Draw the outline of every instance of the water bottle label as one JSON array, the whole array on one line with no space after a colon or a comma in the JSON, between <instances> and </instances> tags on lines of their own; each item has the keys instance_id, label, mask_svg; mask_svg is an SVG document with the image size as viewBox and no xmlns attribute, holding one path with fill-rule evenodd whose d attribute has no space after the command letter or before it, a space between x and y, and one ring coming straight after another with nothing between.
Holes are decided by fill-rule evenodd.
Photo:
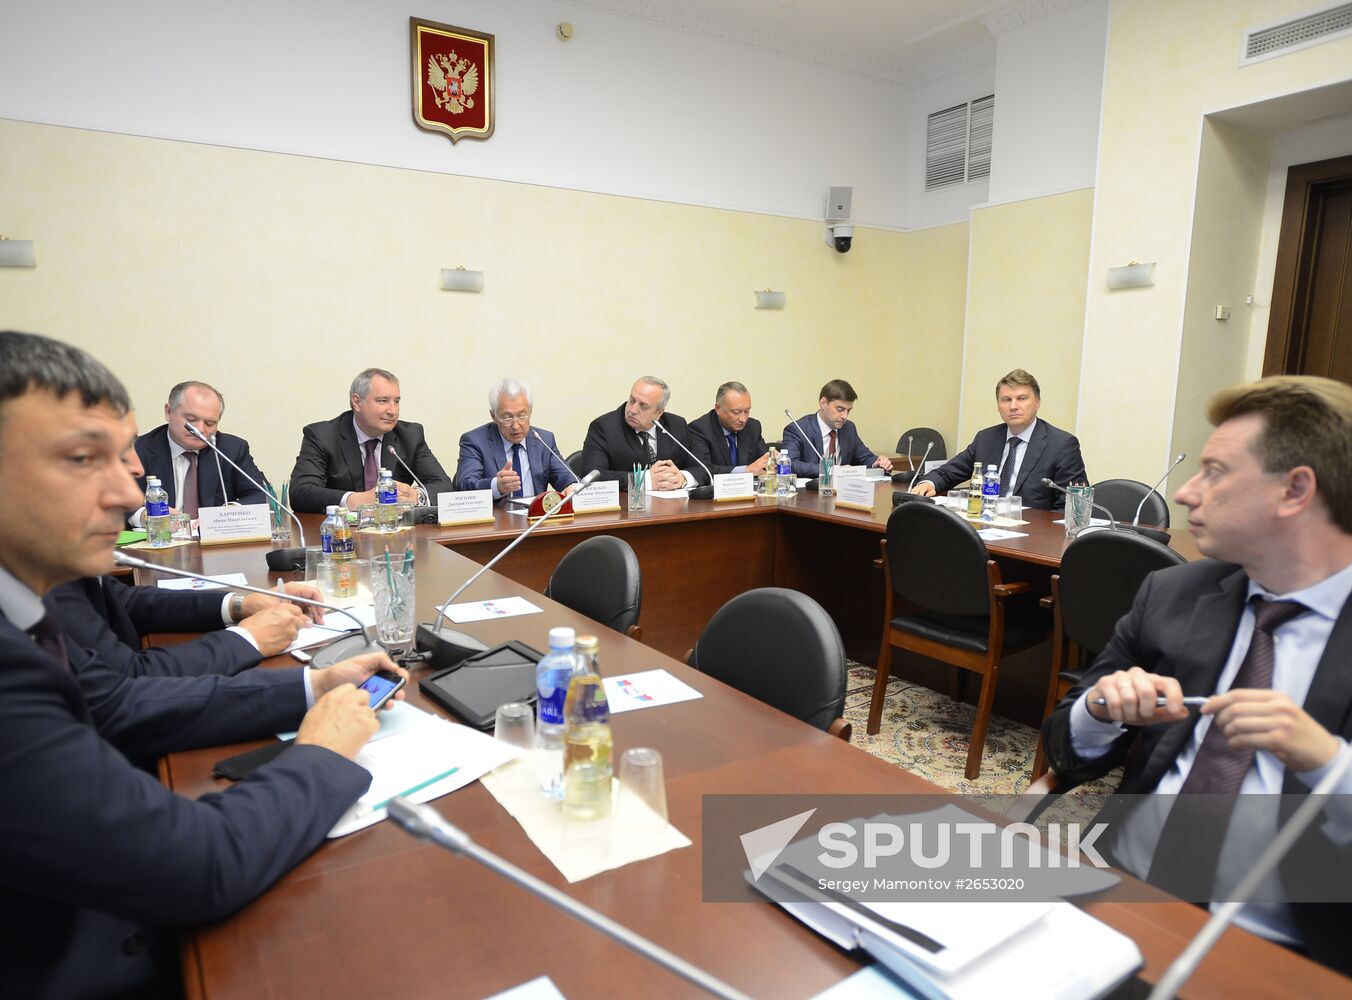
<instances>
[{"instance_id":1,"label":"water bottle label","mask_svg":"<svg viewBox=\"0 0 1352 1000\"><path fill-rule=\"evenodd\" d=\"M151 517L168 517L170 512L168 503L165 499L164 501L147 501L146 506L146 516Z\"/></svg>"},{"instance_id":2,"label":"water bottle label","mask_svg":"<svg viewBox=\"0 0 1352 1000\"><path fill-rule=\"evenodd\" d=\"M397 504L398 500L397 488L390 488L392 489L378 491L378 503L383 504Z\"/></svg>"},{"instance_id":3,"label":"water bottle label","mask_svg":"<svg viewBox=\"0 0 1352 1000\"><path fill-rule=\"evenodd\" d=\"M564 709L566 694L565 688L556 687L547 694L542 691L537 691L537 697L540 723L548 725L564 725Z\"/></svg>"},{"instance_id":4,"label":"water bottle label","mask_svg":"<svg viewBox=\"0 0 1352 1000\"><path fill-rule=\"evenodd\" d=\"M997 479L988 480L983 484L982 491L983 496L994 497L999 497L1000 484Z\"/></svg>"},{"instance_id":5,"label":"water bottle label","mask_svg":"<svg viewBox=\"0 0 1352 1000\"><path fill-rule=\"evenodd\" d=\"M332 535L326 534L321 536L322 550L324 554L332 554Z\"/></svg>"},{"instance_id":6,"label":"water bottle label","mask_svg":"<svg viewBox=\"0 0 1352 1000\"><path fill-rule=\"evenodd\" d=\"M352 537L342 538L334 537L331 541L331 545L330 552L336 554L352 553L354 550L354 543Z\"/></svg>"}]
</instances>

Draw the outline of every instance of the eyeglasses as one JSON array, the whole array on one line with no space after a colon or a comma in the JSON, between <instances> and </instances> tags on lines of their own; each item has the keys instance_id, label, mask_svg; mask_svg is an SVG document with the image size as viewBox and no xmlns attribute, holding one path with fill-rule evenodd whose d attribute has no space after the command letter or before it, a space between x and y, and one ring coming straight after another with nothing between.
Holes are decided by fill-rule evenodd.
<instances>
[{"instance_id":1,"label":"eyeglasses","mask_svg":"<svg viewBox=\"0 0 1352 1000\"><path fill-rule=\"evenodd\" d=\"M495 415L496 422L503 426L523 425L529 422L530 414L517 415L503 414Z\"/></svg>"}]
</instances>

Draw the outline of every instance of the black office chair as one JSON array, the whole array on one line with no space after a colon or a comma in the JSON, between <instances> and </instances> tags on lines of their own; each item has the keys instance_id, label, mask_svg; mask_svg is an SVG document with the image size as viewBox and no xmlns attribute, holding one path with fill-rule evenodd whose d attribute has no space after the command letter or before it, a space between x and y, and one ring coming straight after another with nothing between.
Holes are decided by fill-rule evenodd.
<instances>
[{"instance_id":1,"label":"black office chair","mask_svg":"<svg viewBox=\"0 0 1352 1000\"><path fill-rule=\"evenodd\" d=\"M1154 571L1187 562L1185 558L1166 546L1132 532L1102 530L1080 536L1064 550L1058 574L1051 576L1051 603L1054 617L1053 661L1043 716L1044 721L1070 689L1079 683L1087 667L1107 645L1120 618L1127 614L1145 577ZM1046 752L1040 741L1032 772L1034 781L1046 771Z\"/></svg>"},{"instance_id":2,"label":"black office chair","mask_svg":"<svg viewBox=\"0 0 1352 1000\"><path fill-rule=\"evenodd\" d=\"M849 741L852 728L843 718L847 671L843 643L834 622L818 603L800 592L781 588L760 588L740 594L724 604L708 623L687 658L689 665L817 728ZM767 646L767 637L773 637L773 652Z\"/></svg>"},{"instance_id":3,"label":"black office chair","mask_svg":"<svg viewBox=\"0 0 1352 1000\"><path fill-rule=\"evenodd\" d=\"M568 455L565 462L579 479L586 475L590 470L586 470L582 466L583 451L577 450Z\"/></svg>"},{"instance_id":4,"label":"black office chair","mask_svg":"<svg viewBox=\"0 0 1352 1000\"><path fill-rule=\"evenodd\" d=\"M546 596L617 631L641 640L641 629L638 623L642 599L641 571L637 556L627 542L613 536L601 535L586 539L570 550L558 564L544 592Z\"/></svg>"},{"instance_id":5,"label":"black office chair","mask_svg":"<svg viewBox=\"0 0 1352 1000\"><path fill-rule=\"evenodd\" d=\"M924 454L927 446L933 441L933 447L928 456L929 461L947 459L945 440L938 431L927 427L916 427L908 430L899 437L896 449L897 454L903 456L908 454L907 450L909 441L909 453L919 456Z\"/></svg>"},{"instance_id":6,"label":"black office chair","mask_svg":"<svg viewBox=\"0 0 1352 1000\"><path fill-rule=\"evenodd\" d=\"M1032 587L1027 581L1003 583L999 567L970 523L941 507L913 502L896 507L888 518L886 538L881 543L886 584L882 644L867 725L869 735L879 731L894 645L982 675L965 772L968 780L977 778L1003 656L1046 640L1049 630L1031 597ZM1009 608L1011 597L1029 595Z\"/></svg>"},{"instance_id":7,"label":"black office chair","mask_svg":"<svg viewBox=\"0 0 1352 1000\"><path fill-rule=\"evenodd\" d=\"M1170 521L1169 509L1164 497L1144 483L1128 479L1110 479L1093 484L1094 501L1108 509L1116 520L1131 523L1135 517L1138 505L1141 509L1140 524L1168 528ZM1143 506L1142 498L1147 498Z\"/></svg>"}]
</instances>

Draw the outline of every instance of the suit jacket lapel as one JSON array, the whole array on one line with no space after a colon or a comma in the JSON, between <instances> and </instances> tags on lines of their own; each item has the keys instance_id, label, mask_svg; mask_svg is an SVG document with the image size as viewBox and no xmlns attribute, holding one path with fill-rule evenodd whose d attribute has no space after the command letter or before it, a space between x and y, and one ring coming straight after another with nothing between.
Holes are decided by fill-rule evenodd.
<instances>
[{"instance_id":1,"label":"suit jacket lapel","mask_svg":"<svg viewBox=\"0 0 1352 1000\"><path fill-rule=\"evenodd\" d=\"M1352 598L1344 605L1335 623L1317 667L1303 707L1316 721L1331 733L1341 734L1347 725L1352 704L1352 670L1348 670L1348 663L1352 658Z\"/></svg>"},{"instance_id":2,"label":"suit jacket lapel","mask_svg":"<svg viewBox=\"0 0 1352 1000\"><path fill-rule=\"evenodd\" d=\"M1183 634L1187 639L1178 661L1173 664L1173 675L1179 680L1185 695L1201 695L1213 693L1231 650L1246 596L1248 579L1242 570L1238 569L1221 580L1216 590L1198 599ZM1153 788L1171 765L1192 734L1199 719L1198 713L1192 713L1189 719L1167 726L1150 754L1142 772L1146 789Z\"/></svg>"},{"instance_id":3,"label":"suit jacket lapel","mask_svg":"<svg viewBox=\"0 0 1352 1000\"><path fill-rule=\"evenodd\" d=\"M1048 432L1045 422L1039 420L1035 428L1019 467L1019 475L1012 493L1022 493L1029 477L1036 469L1046 447ZM999 461L998 454L995 461Z\"/></svg>"},{"instance_id":4,"label":"suit jacket lapel","mask_svg":"<svg viewBox=\"0 0 1352 1000\"><path fill-rule=\"evenodd\" d=\"M350 413L339 419L337 431L339 446L338 450L348 469L349 482L353 483L355 492L365 491L364 448L357 440L352 417Z\"/></svg>"}]
</instances>

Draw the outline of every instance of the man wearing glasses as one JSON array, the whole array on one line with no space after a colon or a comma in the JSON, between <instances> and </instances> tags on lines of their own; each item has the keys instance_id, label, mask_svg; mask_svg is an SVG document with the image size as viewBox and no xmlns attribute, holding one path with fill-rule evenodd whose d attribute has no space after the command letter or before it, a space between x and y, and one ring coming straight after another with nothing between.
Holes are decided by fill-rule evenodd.
<instances>
[{"instance_id":1,"label":"man wearing glasses","mask_svg":"<svg viewBox=\"0 0 1352 1000\"><path fill-rule=\"evenodd\" d=\"M490 489L495 502L508 497L532 497L552 486L567 495L575 487L576 478L562 461L553 433L531 428L532 398L529 386L521 380L505 378L495 383L489 392L490 422L463 434L459 441L459 457L454 486L459 490Z\"/></svg>"}]
</instances>

